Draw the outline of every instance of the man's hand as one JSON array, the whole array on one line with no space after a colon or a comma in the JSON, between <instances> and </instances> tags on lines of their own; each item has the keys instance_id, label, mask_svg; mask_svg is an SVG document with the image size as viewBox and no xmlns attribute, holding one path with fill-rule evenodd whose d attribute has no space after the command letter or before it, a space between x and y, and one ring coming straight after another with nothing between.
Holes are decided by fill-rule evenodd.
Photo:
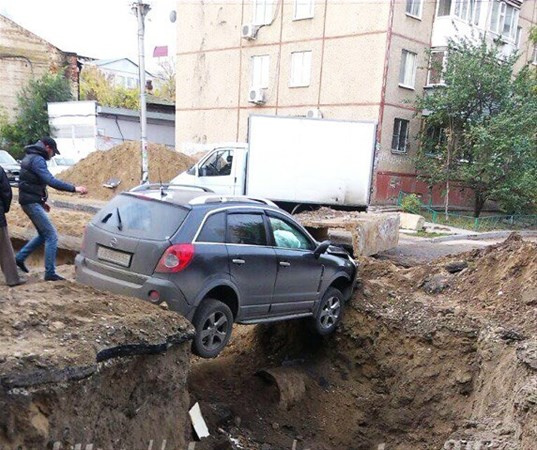
<instances>
[{"instance_id":1,"label":"man's hand","mask_svg":"<svg viewBox=\"0 0 537 450\"><path fill-rule=\"evenodd\" d=\"M50 206L48 203L44 203L43 206L44 209L47 213L50 212L51 207Z\"/></svg>"},{"instance_id":2,"label":"man's hand","mask_svg":"<svg viewBox=\"0 0 537 450\"><path fill-rule=\"evenodd\" d=\"M75 189L76 192L81 194L84 195L88 193L88 191L86 187L84 186L76 186Z\"/></svg>"}]
</instances>

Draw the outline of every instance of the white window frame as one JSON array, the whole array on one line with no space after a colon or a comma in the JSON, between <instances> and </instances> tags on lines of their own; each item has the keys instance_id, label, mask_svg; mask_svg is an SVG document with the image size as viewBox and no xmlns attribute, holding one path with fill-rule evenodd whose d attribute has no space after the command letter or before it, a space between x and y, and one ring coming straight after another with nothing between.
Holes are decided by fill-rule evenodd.
<instances>
[{"instance_id":1,"label":"white window frame","mask_svg":"<svg viewBox=\"0 0 537 450\"><path fill-rule=\"evenodd\" d=\"M534 44L533 49L533 53L532 64L537 65L537 44Z\"/></svg>"},{"instance_id":2,"label":"white window frame","mask_svg":"<svg viewBox=\"0 0 537 450\"><path fill-rule=\"evenodd\" d=\"M274 0L252 0L253 9L252 14L252 23L257 26L264 25L268 25L272 23L273 19L273 12Z\"/></svg>"},{"instance_id":3,"label":"white window frame","mask_svg":"<svg viewBox=\"0 0 537 450\"><path fill-rule=\"evenodd\" d=\"M427 76L427 86L434 86L445 85L444 75L446 67L447 61L447 49L441 49L439 50L435 50L431 51L431 56ZM440 80L435 83L431 82L431 77L433 58L433 54L439 54L443 54L442 63L442 67L440 75Z\"/></svg>"},{"instance_id":4,"label":"white window frame","mask_svg":"<svg viewBox=\"0 0 537 450\"><path fill-rule=\"evenodd\" d=\"M407 154L409 149L410 122L409 119L395 118L392 136L391 149L392 153L401 154ZM404 141L401 149L401 124L406 122L406 132L403 137ZM394 147L394 140L397 135L397 144L395 149Z\"/></svg>"},{"instance_id":5,"label":"white window frame","mask_svg":"<svg viewBox=\"0 0 537 450\"><path fill-rule=\"evenodd\" d=\"M405 11L407 16L421 20L422 16L423 6L423 0L406 0L406 4ZM413 7L417 4L418 11L415 13L412 12Z\"/></svg>"},{"instance_id":6,"label":"white window frame","mask_svg":"<svg viewBox=\"0 0 537 450\"><path fill-rule=\"evenodd\" d=\"M418 54L409 50L403 49L401 56L401 63L399 77L399 86L405 88L414 90L415 88L416 77L417 67L417 62ZM410 67L408 66L409 62L412 63Z\"/></svg>"},{"instance_id":7,"label":"white window frame","mask_svg":"<svg viewBox=\"0 0 537 450\"><path fill-rule=\"evenodd\" d=\"M314 10L315 0L294 0L294 13L293 20L297 20L312 19L314 16Z\"/></svg>"},{"instance_id":8,"label":"white window frame","mask_svg":"<svg viewBox=\"0 0 537 450\"><path fill-rule=\"evenodd\" d=\"M267 89L269 86L270 64L270 55L253 55L251 58L251 70L250 89Z\"/></svg>"},{"instance_id":9,"label":"white window frame","mask_svg":"<svg viewBox=\"0 0 537 450\"><path fill-rule=\"evenodd\" d=\"M310 86L311 80L312 50L308 50L306 51L291 52L289 87L306 87Z\"/></svg>"},{"instance_id":10,"label":"white window frame","mask_svg":"<svg viewBox=\"0 0 537 450\"><path fill-rule=\"evenodd\" d=\"M452 7L452 14L456 17L467 23L478 25L479 21L481 8L481 4L482 0L454 0L454 7Z\"/></svg>"},{"instance_id":11,"label":"white window frame","mask_svg":"<svg viewBox=\"0 0 537 450\"><path fill-rule=\"evenodd\" d=\"M504 39L514 42L516 42L517 38L518 27L520 10L514 6L506 3L505 1L495 0L491 4L491 11L488 29ZM505 33L505 27L508 22L509 28L507 33ZM493 12L497 9L497 14L494 18ZM506 21L509 17L509 22Z\"/></svg>"}]
</instances>

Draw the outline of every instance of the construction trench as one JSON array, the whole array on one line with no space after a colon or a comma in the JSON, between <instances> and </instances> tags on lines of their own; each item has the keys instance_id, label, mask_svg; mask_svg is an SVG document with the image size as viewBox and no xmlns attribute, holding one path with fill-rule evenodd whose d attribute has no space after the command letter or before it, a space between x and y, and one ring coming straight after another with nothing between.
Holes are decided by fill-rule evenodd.
<instances>
[{"instance_id":1,"label":"construction trench","mask_svg":"<svg viewBox=\"0 0 537 450\"><path fill-rule=\"evenodd\" d=\"M410 269L401 269L386 261L363 260L361 284L336 335L323 340L311 334L301 321L267 326L237 327L230 347L216 360L206 361L190 357L188 342L193 332L186 322L169 311L136 300L115 298L69 282L51 286L37 281L3 293L3 346L0 361L2 386L0 442L3 448L73 448L77 444L94 444L95 448L149 448L150 442L169 448L186 448L195 438L187 415L191 405L198 401L212 436L196 443L195 448L333 449L344 448L481 448L531 449L537 441L537 346L535 338L536 275L537 253L536 245L514 239L496 248L458 257L469 265L456 275L445 271L448 260ZM73 338L84 344L74 356L71 346ZM107 338L110 329L124 330ZM133 304L145 315L135 315Z\"/></svg>"},{"instance_id":2,"label":"construction trench","mask_svg":"<svg viewBox=\"0 0 537 450\"><path fill-rule=\"evenodd\" d=\"M193 329L185 319L163 307L94 290L74 283L73 247L60 250L60 272L70 280L58 283L42 283L42 262L38 255L31 263L32 273L28 284L12 289L0 285L0 449L296 449L535 449L537 444L537 245L514 235L502 244L406 268L382 259L360 257L360 285L346 308L342 324L333 336L321 339L310 332L307 323L299 321L257 326L235 326L231 344L216 360L201 360L189 354ZM187 413L198 402L211 436L199 440ZM25 231L13 227L15 248L22 244ZM64 248L81 243L63 235Z\"/></svg>"}]
</instances>

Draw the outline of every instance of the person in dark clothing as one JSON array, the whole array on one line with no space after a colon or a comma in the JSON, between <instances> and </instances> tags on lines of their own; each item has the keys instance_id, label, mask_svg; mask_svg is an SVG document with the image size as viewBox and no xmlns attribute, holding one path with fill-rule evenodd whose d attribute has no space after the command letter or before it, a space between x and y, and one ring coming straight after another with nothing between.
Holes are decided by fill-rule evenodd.
<instances>
[{"instance_id":1,"label":"person in dark clothing","mask_svg":"<svg viewBox=\"0 0 537 450\"><path fill-rule=\"evenodd\" d=\"M38 235L26 244L16 255L16 265L27 274L29 271L24 262L29 255L44 243L45 247L45 281L57 281L65 279L57 274L55 266L58 239L56 229L46 214L51 209L47 203L47 185L57 190L87 194L87 189L83 186L75 186L57 179L48 170L46 161L59 152L55 140L49 137L44 137L35 144L25 147L26 155L22 161L19 182L19 202L24 212L31 220L37 231Z\"/></svg>"},{"instance_id":2,"label":"person in dark clothing","mask_svg":"<svg viewBox=\"0 0 537 450\"><path fill-rule=\"evenodd\" d=\"M0 167L0 266L5 278L6 284L9 286L16 286L27 282L18 275L13 248L9 236L7 225L6 214L9 212L12 200L12 190L7 177L2 167Z\"/></svg>"}]
</instances>

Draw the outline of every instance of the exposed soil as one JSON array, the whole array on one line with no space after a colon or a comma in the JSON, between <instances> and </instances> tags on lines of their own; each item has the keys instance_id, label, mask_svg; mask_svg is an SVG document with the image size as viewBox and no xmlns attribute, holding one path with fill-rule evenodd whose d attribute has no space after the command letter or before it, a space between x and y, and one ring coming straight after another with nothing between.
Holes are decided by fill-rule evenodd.
<instances>
[{"instance_id":1,"label":"exposed soil","mask_svg":"<svg viewBox=\"0 0 537 450\"><path fill-rule=\"evenodd\" d=\"M463 442L472 442L473 448L533 449L537 440L537 245L514 236L505 243L405 270L391 263L368 258L362 261L362 285L349 305L342 325L334 337L321 339L311 334L302 322L290 322L269 326L237 327L232 343L221 357L213 361L196 360L188 383L193 400L200 401L213 436L203 448L215 448L215 442L231 441L236 448L269 449L376 449L383 444L390 449L465 448ZM292 369L293 381L301 373L306 393L289 392L287 371ZM266 367L279 372L277 383L281 391L254 373ZM454 263L461 271L451 274L445 268Z\"/></svg>"},{"instance_id":2,"label":"exposed soil","mask_svg":"<svg viewBox=\"0 0 537 450\"><path fill-rule=\"evenodd\" d=\"M39 273L33 273L26 285L14 288L0 287L0 432L0 449L89 448L90 443L97 448L148 448L150 441L167 441L171 449L184 447L184 431L189 400L186 386L190 341L193 331L191 325L179 315L142 301L101 292L69 281L51 283L43 282ZM62 266L59 271L65 276L73 278L73 268ZM181 420L169 412L175 410Z\"/></svg>"},{"instance_id":3,"label":"exposed soil","mask_svg":"<svg viewBox=\"0 0 537 450\"><path fill-rule=\"evenodd\" d=\"M94 198L104 200L110 199L119 192L128 190L140 184L141 174L141 159L139 142L126 142L106 151L95 151L71 168L59 174L58 178L77 185L84 185L89 189L88 196ZM182 153L174 151L162 145L149 143L148 150L149 182L168 182L175 176L189 168L196 161L190 157ZM121 183L115 190L101 186L112 178L120 179Z\"/></svg>"},{"instance_id":4,"label":"exposed soil","mask_svg":"<svg viewBox=\"0 0 537 450\"><path fill-rule=\"evenodd\" d=\"M90 213L82 212L52 207L50 211L50 218L57 230L59 234L67 236L82 237L85 227L94 215ZM7 216L8 226L13 229L17 228L30 234L36 234L35 228L20 206L17 202L13 202L12 208Z\"/></svg>"}]
</instances>

